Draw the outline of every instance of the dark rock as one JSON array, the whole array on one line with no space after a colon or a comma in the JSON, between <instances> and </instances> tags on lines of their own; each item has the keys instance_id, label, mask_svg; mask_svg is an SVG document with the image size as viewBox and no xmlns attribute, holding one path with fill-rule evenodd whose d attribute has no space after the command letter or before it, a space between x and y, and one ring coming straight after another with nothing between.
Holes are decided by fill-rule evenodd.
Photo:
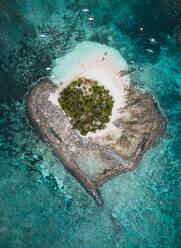
<instances>
[{"instance_id":1,"label":"dark rock","mask_svg":"<svg viewBox=\"0 0 181 248\"><path fill-rule=\"evenodd\" d=\"M122 70L119 72L119 76L121 77L129 74L137 70L135 69L137 68L129 67L128 69Z\"/></svg>"}]
</instances>

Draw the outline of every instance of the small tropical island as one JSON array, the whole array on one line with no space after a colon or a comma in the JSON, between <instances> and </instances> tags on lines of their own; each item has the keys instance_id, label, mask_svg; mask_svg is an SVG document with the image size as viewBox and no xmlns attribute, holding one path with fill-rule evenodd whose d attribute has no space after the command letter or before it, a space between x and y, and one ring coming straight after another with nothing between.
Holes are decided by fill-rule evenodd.
<instances>
[{"instance_id":1,"label":"small tropical island","mask_svg":"<svg viewBox=\"0 0 181 248\"><path fill-rule=\"evenodd\" d=\"M107 180L114 176L134 169L142 158L144 154L159 138L163 134L165 127L165 121L157 105L150 94L144 93L132 84L130 74L135 71L135 68L130 68L124 59L115 49L93 42L82 42L71 52L55 61L56 66L52 70L50 78L41 79L30 92L26 103L27 114L32 125L37 135L52 148L57 157L64 166L66 170L72 174L98 204L102 204L103 200L98 190Z\"/></svg>"}]
</instances>

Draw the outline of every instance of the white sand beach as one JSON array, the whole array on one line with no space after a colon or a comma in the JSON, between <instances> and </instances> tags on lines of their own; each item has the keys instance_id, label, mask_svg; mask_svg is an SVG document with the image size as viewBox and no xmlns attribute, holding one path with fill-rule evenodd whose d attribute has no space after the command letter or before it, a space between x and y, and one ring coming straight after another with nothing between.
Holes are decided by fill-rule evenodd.
<instances>
[{"instance_id":1,"label":"white sand beach","mask_svg":"<svg viewBox=\"0 0 181 248\"><path fill-rule=\"evenodd\" d=\"M90 79L97 80L99 84L103 86L110 91L110 95L113 97L114 101L110 122L106 124L106 128L102 130L98 130L94 133L89 133L85 136L95 138L93 137L101 136L117 132L120 136L120 129L117 128L111 123L121 116L120 115L118 109L119 109L125 106L125 88L129 86L130 81L128 75L121 77L119 75L119 71L129 68L128 67L126 62L123 58L116 50L107 46L92 42L82 42L71 52L62 58L56 60L56 67L52 70L52 74L54 77L53 82L59 87L56 93L50 95L49 100L54 104L58 105L58 100L59 92L64 88L70 83L80 77L84 77Z\"/></svg>"}]
</instances>

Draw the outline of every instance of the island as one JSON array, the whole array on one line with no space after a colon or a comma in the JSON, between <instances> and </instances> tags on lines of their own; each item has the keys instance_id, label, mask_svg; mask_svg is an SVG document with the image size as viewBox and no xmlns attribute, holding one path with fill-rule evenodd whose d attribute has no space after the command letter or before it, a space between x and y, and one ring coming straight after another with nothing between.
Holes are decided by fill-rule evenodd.
<instances>
[{"instance_id":1,"label":"island","mask_svg":"<svg viewBox=\"0 0 181 248\"><path fill-rule=\"evenodd\" d=\"M52 69L50 78L41 79L29 93L26 106L28 117L37 135L51 146L54 152L67 171L72 174L98 204L102 204L103 200L98 190L99 187L109 179L114 176L134 169L142 158L144 154L159 138L163 134L165 127L165 121L156 103L151 95L142 91L134 86L131 82L130 74L136 70L136 68L130 68L120 54L113 48L93 42L81 42L75 49L59 59L55 60L55 67Z\"/></svg>"}]
</instances>

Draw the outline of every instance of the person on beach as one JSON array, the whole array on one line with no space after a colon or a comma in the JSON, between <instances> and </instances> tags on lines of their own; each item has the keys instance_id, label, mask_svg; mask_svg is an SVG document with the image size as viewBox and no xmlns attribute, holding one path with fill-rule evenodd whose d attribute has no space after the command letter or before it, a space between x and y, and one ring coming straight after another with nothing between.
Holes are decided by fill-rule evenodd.
<instances>
[{"instance_id":1,"label":"person on beach","mask_svg":"<svg viewBox=\"0 0 181 248\"><path fill-rule=\"evenodd\" d=\"M102 61L104 61L107 55L107 51L104 53L104 57L103 55Z\"/></svg>"}]
</instances>

